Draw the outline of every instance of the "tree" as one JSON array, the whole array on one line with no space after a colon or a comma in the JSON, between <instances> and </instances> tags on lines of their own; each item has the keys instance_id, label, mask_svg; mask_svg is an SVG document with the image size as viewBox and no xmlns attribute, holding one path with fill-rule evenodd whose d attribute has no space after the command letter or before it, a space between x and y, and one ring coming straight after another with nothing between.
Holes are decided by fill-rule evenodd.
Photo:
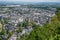
<instances>
[{"instance_id":1,"label":"tree","mask_svg":"<svg viewBox=\"0 0 60 40\"><path fill-rule=\"evenodd\" d=\"M0 21L0 33L2 30L2 25Z\"/></svg>"}]
</instances>

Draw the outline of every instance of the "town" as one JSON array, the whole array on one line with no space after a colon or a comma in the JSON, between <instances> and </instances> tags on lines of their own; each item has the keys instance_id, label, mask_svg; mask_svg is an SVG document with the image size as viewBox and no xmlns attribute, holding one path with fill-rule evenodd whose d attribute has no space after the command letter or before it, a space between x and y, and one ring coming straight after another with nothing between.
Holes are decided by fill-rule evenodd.
<instances>
[{"instance_id":1,"label":"town","mask_svg":"<svg viewBox=\"0 0 60 40\"><path fill-rule=\"evenodd\" d=\"M55 8L42 9L40 8L41 9L37 8L31 8L18 6L6 6L4 7L0 7L0 25L2 25L1 28L0 32L4 30L4 32L7 32L5 33L1 36L2 40L8 40L6 39L11 40L16 40L18 37L18 40L20 40L20 36L24 35L26 32L29 36L29 34L31 31L32 29L33 31L33 27L32 23L42 26L47 22L48 22L52 19L50 18L54 16L57 9Z\"/></svg>"}]
</instances>

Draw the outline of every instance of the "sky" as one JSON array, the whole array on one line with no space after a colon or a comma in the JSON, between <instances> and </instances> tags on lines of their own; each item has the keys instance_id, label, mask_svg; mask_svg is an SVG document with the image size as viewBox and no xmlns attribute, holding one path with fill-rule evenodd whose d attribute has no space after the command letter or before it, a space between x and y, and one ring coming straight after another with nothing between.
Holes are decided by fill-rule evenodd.
<instances>
[{"instance_id":1,"label":"sky","mask_svg":"<svg viewBox=\"0 0 60 40\"><path fill-rule=\"evenodd\" d=\"M60 2L60 0L0 0L1 1L11 1L16 2L14 1L19 1L22 2L20 1L25 2Z\"/></svg>"}]
</instances>

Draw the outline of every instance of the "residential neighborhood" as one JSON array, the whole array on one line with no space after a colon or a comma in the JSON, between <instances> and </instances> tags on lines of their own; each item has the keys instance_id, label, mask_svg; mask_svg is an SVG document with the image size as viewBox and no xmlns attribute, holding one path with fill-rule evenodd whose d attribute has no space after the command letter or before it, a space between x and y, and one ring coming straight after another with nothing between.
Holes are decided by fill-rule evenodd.
<instances>
[{"instance_id":1,"label":"residential neighborhood","mask_svg":"<svg viewBox=\"0 0 60 40\"><path fill-rule=\"evenodd\" d=\"M1 28L2 26L3 31L4 29L6 33L7 31L7 34L5 33L1 36L3 40L7 40L8 37L8 40L16 40L16 39L20 40L20 36L24 35L26 32L29 36L30 33L33 29L32 21L35 25L36 24L42 26L47 22L50 22L51 21L51 17L55 16L56 8L52 8L44 9L32 8L17 6L19 7L11 6L12 7L8 6L3 7L5 8L0 7L0 21L1 21L0 25L3 25L1 26L0 27ZM49 11L49 9L50 9L50 10ZM1 23L2 23L3 24L1 24ZM0 32L1 32L1 31L0 30Z\"/></svg>"}]
</instances>

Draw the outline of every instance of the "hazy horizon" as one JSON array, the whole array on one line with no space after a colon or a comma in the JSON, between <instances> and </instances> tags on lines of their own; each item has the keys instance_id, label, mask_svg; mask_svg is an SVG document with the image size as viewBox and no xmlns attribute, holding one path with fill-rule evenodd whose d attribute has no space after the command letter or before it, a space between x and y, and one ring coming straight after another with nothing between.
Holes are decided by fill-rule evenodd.
<instances>
[{"instance_id":1,"label":"hazy horizon","mask_svg":"<svg viewBox=\"0 0 60 40\"><path fill-rule=\"evenodd\" d=\"M60 2L60 0L31 0L33 1L29 0L0 0L1 3L1 1L4 2Z\"/></svg>"}]
</instances>

